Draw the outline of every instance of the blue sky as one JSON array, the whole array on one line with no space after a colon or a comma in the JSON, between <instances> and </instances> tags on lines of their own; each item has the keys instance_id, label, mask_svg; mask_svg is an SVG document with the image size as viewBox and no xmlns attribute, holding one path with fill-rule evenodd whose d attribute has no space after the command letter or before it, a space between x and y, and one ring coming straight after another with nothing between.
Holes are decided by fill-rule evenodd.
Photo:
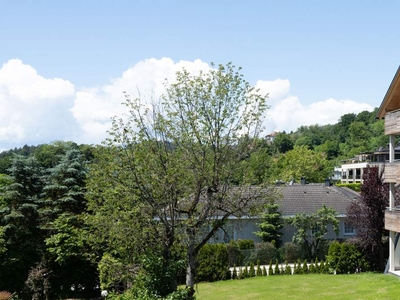
<instances>
[{"instance_id":1,"label":"blue sky","mask_svg":"<svg viewBox=\"0 0 400 300\"><path fill-rule=\"evenodd\" d=\"M110 116L121 112L116 106L120 101L119 89L140 88L158 90L159 77L156 81L153 76L172 76L174 70L183 66L193 70L206 67L209 62L224 63L231 61L242 68L246 79L271 95L271 109L266 121L266 130L294 130L301 125L334 123L344 113L357 112L379 106L400 63L400 17L400 1L175 1L39 1L0 1L0 103L4 109L0 111L0 150L27 144L47 143L56 140L73 140L84 143L97 143L104 139Z\"/></svg>"}]
</instances>

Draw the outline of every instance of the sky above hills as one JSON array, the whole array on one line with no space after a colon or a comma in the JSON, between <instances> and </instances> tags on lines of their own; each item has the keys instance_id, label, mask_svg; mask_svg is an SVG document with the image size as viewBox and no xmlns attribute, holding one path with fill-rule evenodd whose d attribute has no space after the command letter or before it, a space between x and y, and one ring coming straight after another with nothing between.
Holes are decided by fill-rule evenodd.
<instances>
[{"instance_id":1,"label":"sky above hills","mask_svg":"<svg viewBox=\"0 0 400 300\"><path fill-rule=\"evenodd\" d=\"M111 116L123 114L123 92L162 95L164 78L172 79L176 71L184 67L191 71L206 70L211 62L224 64L231 61L237 66L241 66L245 79L265 93L269 93L269 109L265 117L265 133L276 131L295 131L300 125L335 124L344 113L356 113L379 106L399 65L400 59L400 1L267 1L201 1L83 0L60 1L28 0L12 1L0 0L0 151L25 145L35 145L60 140L70 140L80 143L99 143L107 137Z\"/></svg>"}]
</instances>

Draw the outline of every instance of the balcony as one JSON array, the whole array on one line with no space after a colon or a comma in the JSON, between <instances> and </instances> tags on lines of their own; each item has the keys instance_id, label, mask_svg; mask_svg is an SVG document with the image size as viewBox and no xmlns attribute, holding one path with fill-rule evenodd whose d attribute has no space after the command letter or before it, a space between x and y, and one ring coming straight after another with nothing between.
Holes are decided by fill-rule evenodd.
<instances>
[{"instance_id":1,"label":"balcony","mask_svg":"<svg viewBox=\"0 0 400 300\"><path fill-rule=\"evenodd\" d=\"M399 135L400 133L400 110L396 110L385 114L385 135Z\"/></svg>"},{"instance_id":2,"label":"balcony","mask_svg":"<svg viewBox=\"0 0 400 300\"><path fill-rule=\"evenodd\" d=\"M387 209L385 212L385 229L392 231L399 232L400 232L400 210L398 209L392 209L394 210Z\"/></svg>"},{"instance_id":3,"label":"balcony","mask_svg":"<svg viewBox=\"0 0 400 300\"><path fill-rule=\"evenodd\" d=\"M397 161L391 163L387 163L385 166L384 175L384 182L389 183L400 183L400 161L397 160Z\"/></svg>"}]
</instances>

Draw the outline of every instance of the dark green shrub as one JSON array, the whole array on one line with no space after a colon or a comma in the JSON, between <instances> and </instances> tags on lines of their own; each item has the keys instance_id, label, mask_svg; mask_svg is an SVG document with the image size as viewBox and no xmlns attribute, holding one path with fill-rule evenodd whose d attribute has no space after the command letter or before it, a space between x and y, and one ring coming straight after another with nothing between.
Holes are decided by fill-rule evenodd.
<instances>
[{"instance_id":1,"label":"dark green shrub","mask_svg":"<svg viewBox=\"0 0 400 300\"><path fill-rule=\"evenodd\" d=\"M197 257L197 275L196 279L198 282L202 281L206 281L211 282L225 279L227 275L226 271L229 267L229 260L228 255L227 248L225 244L205 244L201 249Z\"/></svg>"},{"instance_id":2,"label":"dark green shrub","mask_svg":"<svg viewBox=\"0 0 400 300\"><path fill-rule=\"evenodd\" d=\"M254 263L258 261L262 264L267 264L270 260L274 260L279 257L279 253L277 249L273 243L266 242L264 243L257 243L249 258L249 261Z\"/></svg>"},{"instance_id":3,"label":"dark green shrub","mask_svg":"<svg viewBox=\"0 0 400 300\"><path fill-rule=\"evenodd\" d=\"M286 263L285 269L285 273L283 274L288 275L292 275L292 269L290 265L286 262L285 265Z\"/></svg>"},{"instance_id":4,"label":"dark green shrub","mask_svg":"<svg viewBox=\"0 0 400 300\"><path fill-rule=\"evenodd\" d=\"M238 276L236 266L235 264L232 271L232 277L231 275L232 279L237 279Z\"/></svg>"},{"instance_id":5,"label":"dark green shrub","mask_svg":"<svg viewBox=\"0 0 400 300\"><path fill-rule=\"evenodd\" d=\"M250 263L249 270L249 277L255 277L256 274L255 269L254 263Z\"/></svg>"},{"instance_id":6,"label":"dark green shrub","mask_svg":"<svg viewBox=\"0 0 400 300\"><path fill-rule=\"evenodd\" d=\"M295 270L296 274L301 274L303 273L303 269L301 263L301 261L302 260L298 259Z\"/></svg>"},{"instance_id":7,"label":"dark green shrub","mask_svg":"<svg viewBox=\"0 0 400 300\"><path fill-rule=\"evenodd\" d=\"M256 276L262 276L263 274L262 275L262 270L260 266L260 262L258 259L257 263Z\"/></svg>"},{"instance_id":8,"label":"dark green shrub","mask_svg":"<svg viewBox=\"0 0 400 300\"><path fill-rule=\"evenodd\" d=\"M237 242L238 246L240 250L249 249L254 249L255 245L253 240L249 239L239 239Z\"/></svg>"},{"instance_id":9,"label":"dark green shrub","mask_svg":"<svg viewBox=\"0 0 400 300\"><path fill-rule=\"evenodd\" d=\"M179 289L170 294L164 299L167 300L195 300L195 296L193 296L191 295L189 290L187 289Z\"/></svg>"},{"instance_id":10,"label":"dark green shrub","mask_svg":"<svg viewBox=\"0 0 400 300\"><path fill-rule=\"evenodd\" d=\"M311 274L315 274L316 272L316 268L313 262L311 261L309 268L309 273Z\"/></svg>"},{"instance_id":11,"label":"dark green shrub","mask_svg":"<svg viewBox=\"0 0 400 300\"><path fill-rule=\"evenodd\" d=\"M331 272L335 272L338 274L342 274L355 273L357 269L368 270L368 265L365 259L360 251L352 244L346 242L340 243L336 242L331 244L328 252L327 261L330 267Z\"/></svg>"},{"instance_id":12,"label":"dark green shrub","mask_svg":"<svg viewBox=\"0 0 400 300\"><path fill-rule=\"evenodd\" d=\"M295 262L303 256L301 246L297 244L290 242L286 242L280 249L280 250L282 258L290 263L294 263Z\"/></svg>"},{"instance_id":13,"label":"dark green shrub","mask_svg":"<svg viewBox=\"0 0 400 300\"><path fill-rule=\"evenodd\" d=\"M248 265L246 264L243 270L241 271L243 271L242 276L242 278L248 278L249 276L249 274Z\"/></svg>"},{"instance_id":14,"label":"dark green shrub","mask_svg":"<svg viewBox=\"0 0 400 300\"><path fill-rule=\"evenodd\" d=\"M278 259L276 259L275 262L274 274L276 275L280 275L280 271L279 266Z\"/></svg>"},{"instance_id":15,"label":"dark green shrub","mask_svg":"<svg viewBox=\"0 0 400 300\"><path fill-rule=\"evenodd\" d=\"M231 267L234 265L243 265L244 259L244 255L242 251L241 251L237 242L232 240L230 243L226 244L228 254L229 266Z\"/></svg>"},{"instance_id":16,"label":"dark green shrub","mask_svg":"<svg viewBox=\"0 0 400 300\"><path fill-rule=\"evenodd\" d=\"M272 264L272 259L269 264L268 275L271 275L269 276L274 275Z\"/></svg>"},{"instance_id":17,"label":"dark green shrub","mask_svg":"<svg viewBox=\"0 0 400 300\"><path fill-rule=\"evenodd\" d=\"M302 274L308 274L309 272L307 261L305 260L303 263L302 270Z\"/></svg>"},{"instance_id":18,"label":"dark green shrub","mask_svg":"<svg viewBox=\"0 0 400 300\"><path fill-rule=\"evenodd\" d=\"M265 266L263 266L262 270L262 274L263 276L267 276L268 274L267 270Z\"/></svg>"}]
</instances>

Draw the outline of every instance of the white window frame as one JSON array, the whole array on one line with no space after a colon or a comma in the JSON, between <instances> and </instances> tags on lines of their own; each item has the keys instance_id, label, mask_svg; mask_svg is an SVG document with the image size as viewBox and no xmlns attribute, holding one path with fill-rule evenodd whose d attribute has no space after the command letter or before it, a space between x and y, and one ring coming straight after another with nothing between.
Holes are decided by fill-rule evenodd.
<instances>
[{"instance_id":1,"label":"white window frame","mask_svg":"<svg viewBox=\"0 0 400 300\"><path fill-rule=\"evenodd\" d=\"M343 225L343 234L346 236L354 236L355 234L355 228L349 225L348 223L344 222ZM350 230L351 228L351 232Z\"/></svg>"}]
</instances>

